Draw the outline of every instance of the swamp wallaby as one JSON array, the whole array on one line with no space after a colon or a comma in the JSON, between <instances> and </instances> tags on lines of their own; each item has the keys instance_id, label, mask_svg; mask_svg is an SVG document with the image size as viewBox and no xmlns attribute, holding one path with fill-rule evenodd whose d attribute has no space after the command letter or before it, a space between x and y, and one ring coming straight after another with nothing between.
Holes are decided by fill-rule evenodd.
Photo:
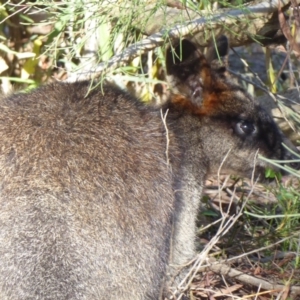
<instances>
[{"instance_id":1,"label":"swamp wallaby","mask_svg":"<svg viewBox=\"0 0 300 300\"><path fill-rule=\"evenodd\" d=\"M251 177L254 167L257 175L262 174L267 164L255 158L257 152L269 158L284 159L289 155L281 143L286 141L270 116L239 86L230 80L224 66L213 61L217 56L216 51L211 51L209 61L198 51L197 46L186 40L168 49L166 56L167 73L173 91L168 102L161 108L147 107L123 91L111 86L89 90L90 82L64 83L56 82L42 87L28 94L16 94L0 101L0 183L0 300L46 299L57 300L159 299L164 284L167 265L183 264L194 255L195 223L204 178L207 174L216 172L222 162L224 170ZM227 50L227 40L222 36L218 52L222 56Z\"/></svg>"}]
</instances>

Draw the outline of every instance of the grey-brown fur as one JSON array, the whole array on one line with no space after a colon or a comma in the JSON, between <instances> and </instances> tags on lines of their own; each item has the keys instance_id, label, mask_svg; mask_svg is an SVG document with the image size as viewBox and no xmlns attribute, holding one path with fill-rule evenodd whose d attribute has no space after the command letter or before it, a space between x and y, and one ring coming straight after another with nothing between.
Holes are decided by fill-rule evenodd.
<instances>
[{"instance_id":1,"label":"grey-brown fur","mask_svg":"<svg viewBox=\"0 0 300 300\"><path fill-rule=\"evenodd\" d=\"M184 66L177 60L175 67L169 51L167 57L168 74L178 91L162 109L146 107L124 92L110 86L96 89L87 94L89 83L55 83L44 86L31 93L15 95L0 101L0 183L0 300L49 299L127 300L142 299L158 299L164 285L166 269L169 264L176 265L186 262L194 253L195 221L204 179L209 172L214 173L219 167L225 155L230 152L223 168L239 174L250 176L253 169L257 150L268 157L284 159L287 154L281 144L283 137L270 117L242 90L229 81L224 68L213 70L194 46L189 47ZM259 128L256 135L237 135L235 129L241 117ZM208 94L227 100L214 106L207 102ZM180 94L180 84L191 89L186 95ZM207 76L211 76L213 85L204 85ZM264 163L256 161L258 171L265 167ZM182 76L178 73L184 67L187 74ZM162 114L166 116L166 125L162 120ZM195 58L189 63L190 53ZM208 72L201 73L207 67Z\"/></svg>"}]
</instances>

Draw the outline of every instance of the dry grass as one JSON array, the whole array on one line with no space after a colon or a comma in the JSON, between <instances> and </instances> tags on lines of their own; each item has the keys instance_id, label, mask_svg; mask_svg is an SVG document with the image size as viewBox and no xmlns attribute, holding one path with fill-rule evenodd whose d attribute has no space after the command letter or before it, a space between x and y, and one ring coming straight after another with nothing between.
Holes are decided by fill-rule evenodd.
<instances>
[{"instance_id":1,"label":"dry grass","mask_svg":"<svg viewBox=\"0 0 300 300\"><path fill-rule=\"evenodd\" d=\"M188 298L193 300L208 299L257 299L261 300L272 299L300 299L300 273L297 263L297 258L300 254L286 248L282 245L294 237L299 240L300 228L284 237L276 227L266 219L260 219L249 217L245 212L257 212L256 207L262 207L271 213L275 209L279 210L278 201L274 192L275 187L265 186L258 184L251 184L250 180L233 179L228 176L223 176L218 180L214 178L209 178L206 183L205 202L203 209L199 216L199 232L198 247L200 252L190 264L190 271L184 281L174 291L174 299L184 299ZM299 182L291 179L285 182L287 188L292 186L297 187Z\"/></svg>"}]
</instances>

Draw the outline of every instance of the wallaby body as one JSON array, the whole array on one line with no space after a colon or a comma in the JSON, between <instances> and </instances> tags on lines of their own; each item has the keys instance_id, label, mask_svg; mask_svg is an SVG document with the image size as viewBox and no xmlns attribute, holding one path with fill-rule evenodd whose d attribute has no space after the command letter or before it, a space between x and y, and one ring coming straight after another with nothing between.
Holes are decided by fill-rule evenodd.
<instances>
[{"instance_id":1,"label":"wallaby body","mask_svg":"<svg viewBox=\"0 0 300 300\"><path fill-rule=\"evenodd\" d=\"M175 91L166 105L161 108L146 107L124 92L108 85L88 92L89 83L54 83L40 88L28 94L18 94L2 100L0 104L0 183L0 300L47 299L124 299L158 299L163 288L167 266L183 264L194 255L195 224L204 178L210 172L215 172L227 155L223 168L250 177L255 166L258 175L266 165L255 158L257 151L266 157L282 159L288 155L282 145L283 137L272 119L241 89L229 80L223 66L214 70L191 42L182 41L182 63L169 50L166 63L169 77ZM176 50L179 57L181 46L177 46Z\"/></svg>"},{"instance_id":2,"label":"wallaby body","mask_svg":"<svg viewBox=\"0 0 300 300\"><path fill-rule=\"evenodd\" d=\"M132 97L112 88L105 88L105 98L100 90L93 91L85 98L90 83L64 84L56 83L41 88L27 96L21 94L3 101L0 115L1 145L1 159L0 266L0 299L136 299L145 298L154 299L160 286L168 259L173 199L172 176L165 159L166 143L165 133L159 111L144 110Z\"/></svg>"}]
</instances>

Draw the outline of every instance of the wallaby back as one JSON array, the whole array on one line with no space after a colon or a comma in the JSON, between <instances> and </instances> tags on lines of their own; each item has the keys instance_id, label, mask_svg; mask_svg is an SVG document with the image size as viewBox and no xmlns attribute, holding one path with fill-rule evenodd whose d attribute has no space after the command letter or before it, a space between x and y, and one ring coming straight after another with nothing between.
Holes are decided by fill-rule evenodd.
<instances>
[{"instance_id":1,"label":"wallaby back","mask_svg":"<svg viewBox=\"0 0 300 300\"><path fill-rule=\"evenodd\" d=\"M157 297L168 259L173 201L172 176L165 159L166 144L165 131L159 112L146 109L124 92L106 86L104 97L101 90L93 90L85 97L90 83L63 84L55 83L43 87L29 94L18 94L1 102L0 123L1 149L0 154L1 189L0 234L0 299L153 299ZM172 147L172 153L178 156L177 144Z\"/></svg>"},{"instance_id":2,"label":"wallaby back","mask_svg":"<svg viewBox=\"0 0 300 300\"><path fill-rule=\"evenodd\" d=\"M161 108L149 108L124 92L111 86L89 90L89 83L52 83L27 94L17 94L0 101L0 183L0 300L46 299L119 299L158 299L163 288L167 266L185 263L194 253L195 223L204 178L208 172L215 172L226 155L225 168L243 175L251 175L254 166L261 172L266 164L255 159L256 151L268 157L282 159L287 155L282 145L283 137L272 119L241 88L230 81L224 67L207 60L191 42L184 40L181 45L175 45L167 51L166 62L168 75L174 92L166 105Z\"/></svg>"}]
</instances>

